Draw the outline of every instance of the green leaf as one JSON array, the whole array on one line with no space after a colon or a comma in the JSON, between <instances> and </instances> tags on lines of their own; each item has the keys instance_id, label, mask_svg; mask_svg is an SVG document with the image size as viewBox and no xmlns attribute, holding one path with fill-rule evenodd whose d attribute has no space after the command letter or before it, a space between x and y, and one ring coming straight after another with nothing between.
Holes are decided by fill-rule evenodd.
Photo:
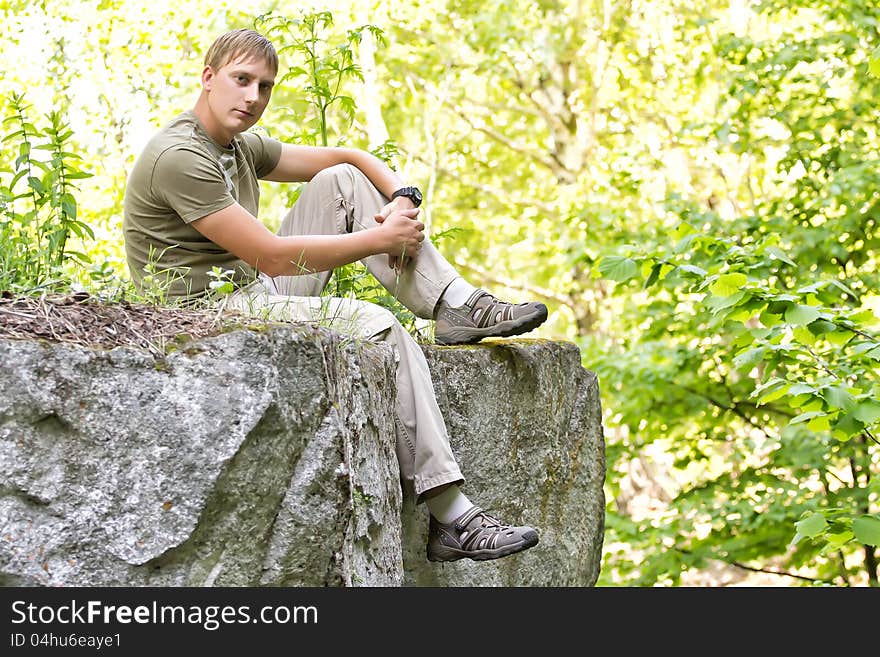
<instances>
[{"instance_id":1,"label":"green leaf","mask_svg":"<svg viewBox=\"0 0 880 657\"><path fill-rule=\"evenodd\" d=\"M780 314L776 313L769 312L769 310L765 310L759 314L759 320L764 326L769 328L776 326L780 324L782 319Z\"/></svg>"},{"instance_id":2,"label":"green leaf","mask_svg":"<svg viewBox=\"0 0 880 657\"><path fill-rule=\"evenodd\" d=\"M880 46L872 52L869 62L869 70L870 74L876 77L880 77Z\"/></svg>"},{"instance_id":3,"label":"green leaf","mask_svg":"<svg viewBox=\"0 0 880 657\"><path fill-rule=\"evenodd\" d=\"M849 531L844 531L839 533L829 534L826 537L829 547L831 551L837 550L853 539L853 533Z\"/></svg>"},{"instance_id":4,"label":"green leaf","mask_svg":"<svg viewBox=\"0 0 880 657\"><path fill-rule=\"evenodd\" d=\"M817 513L808 516L801 520L795 522L796 531L803 536L812 537L819 535L827 526L827 522L823 514Z\"/></svg>"},{"instance_id":5,"label":"green leaf","mask_svg":"<svg viewBox=\"0 0 880 657\"><path fill-rule=\"evenodd\" d=\"M806 413L818 411L822 411L825 404L824 399L818 396L810 398L813 400L806 403L802 403L801 408L801 412Z\"/></svg>"},{"instance_id":6,"label":"green leaf","mask_svg":"<svg viewBox=\"0 0 880 657\"><path fill-rule=\"evenodd\" d=\"M716 296L710 296L704 301L705 305L715 312L728 308L734 307L744 300L749 294L745 291L740 291L731 295L722 297Z\"/></svg>"},{"instance_id":7,"label":"green leaf","mask_svg":"<svg viewBox=\"0 0 880 657\"><path fill-rule=\"evenodd\" d=\"M847 441L853 436L862 432L864 428L864 424L858 420L851 414L847 414L841 418L835 423L833 432L835 438L843 442Z\"/></svg>"},{"instance_id":8,"label":"green leaf","mask_svg":"<svg viewBox=\"0 0 880 657\"><path fill-rule=\"evenodd\" d=\"M816 307L799 304L797 305L792 305L785 311L785 321L791 324L801 326L805 326L819 318L820 312Z\"/></svg>"},{"instance_id":9,"label":"green leaf","mask_svg":"<svg viewBox=\"0 0 880 657\"><path fill-rule=\"evenodd\" d=\"M705 277L707 275L707 271L697 266L688 264L677 265L677 268L685 272L691 273L701 277Z\"/></svg>"},{"instance_id":10,"label":"green leaf","mask_svg":"<svg viewBox=\"0 0 880 657\"><path fill-rule=\"evenodd\" d=\"M776 302L782 302L784 307L788 307L788 302L796 301L800 298L791 294L774 294L770 299L771 301ZM779 312L774 310L773 312Z\"/></svg>"},{"instance_id":11,"label":"green leaf","mask_svg":"<svg viewBox=\"0 0 880 657\"><path fill-rule=\"evenodd\" d=\"M785 384L775 389L771 390L760 396L757 402L758 406L774 401L784 396L789 391L789 384Z\"/></svg>"},{"instance_id":12,"label":"green leaf","mask_svg":"<svg viewBox=\"0 0 880 657\"><path fill-rule=\"evenodd\" d=\"M749 397L758 399L757 404L760 405L779 398L787 392L790 386L790 383L778 377L774 377L755 389Z\"/></svg>"},{"instance_id":13,"label":"green leaf","mask_svg":"<svg viewBox=\"0 0 880 657\"><path fill-rule=\"evenodd\" d=\"M848 319L854 322L859 323L872 324L877 322L877 317L872 310L864 310L848 315Z\"/></svg>"},{"instance_id":14,"label":"green leaf","mask_svg":"<svg viewBox=\"0 0 880 657\"><path fill-rule=\"evenodd\" d=\"M801 414L791 419L789 422L790 425L806 422L818 417L828 415L823 411L810 411Z\"/></svg>"},{"instance_id":15,"label":"green leaf","mask_svg":"<svg viewBox=\"0 0 880 657\"><path fill-rule=\"evenodd\" d=\"M853 333L849 331L835 331L826 335L826 339L833 344L837 346L841 346L845 344L850 341L853 337Z\"/></svg>"},{"instance_id":16,"label":"green leaf","mask_svg":"<svg viewBox=\"0 0 880 657\"><path fill-rule=\"evenodd\" d=\"M74 221L68 220L67 227L71 229L78 237L83 237L83 235L87 235L91 238L94 239L94 234L90 226L84 223L78 221Z\"/></svg>"},{"instance_id":17,"label":"green leaf","mask_svg":"<svg viewBox=\"0 0 880 657\"><path fill-rule=\"evenodd\" d=\"M857 541L869 545L876 546L880 545L880 518L868 515L863 515L853 520L852 527L853 533Z\"/></svg>"},{"instance_id":18,"label":"green leaf","mask_svg":"<svg viewBox=\"0 0 880 657\"><path fill-rule=\"evenodd\" d=\"M803 345L810 346L814 345L818 339L807 327L799 326L793 330L793 334L796 340Z\"/></svg>"},{"instance_id":19,"label":"green leaf","mask_svg":"<svg viewBox=\"0 0 880 657\"><path fill-rule=\"evenodd\" d=\"M867 425L872 424L880 419L880 402L872 401L863 401L858 404L852 412L853 416Z\"/></svg>"},{"instance_id":20,"label":"green leaf","mask_svg":"<svg viewBox=\"0 0 880 657\"><path fill-rule=\"evenodd\" d=\"M752 310L747 307L743 307L738 309L733 310L727 317L728 320L743 323L745 323L753 317L756 310Z\"/></svg>"},{"instance_id":21,"label":"green leaf","mask_svg":"<svg viewBox=\"0 0 880 657\"><path fill-rule=\"evenodd\" d=\"M770 254L775 258L792 266L796 266L796 263L792 260L780 249L776 247L767 247L766 252Z\"/></svg>"},{"instance_id":22,"label":"green leaf","mask_svg":"<svg viewBox=\"0 0 880 657\"><path fill-rule=\"evenodd\" d=\"M751 370L753 366L762 360L765 352L765 347L757 347L748 350L736 356L733 360L733 362L736 368L741 371L746 371Z\"/></svg>"},{"instance_id":23,"label":"green leaf","mask_svg":"<svg viewBox=\"0 0 880 657\"><path fill-rule=\"evenodd\" d=\"M652 286L659 278L662 263L655 263L651 268L650 274L645 283L644 288L646 289Z\"/></svg>"},{"instance_id":24,"label":"green leaf","mask_svg":"<svg viewBox=\"0 0 880 657\"><path fill-rule=\"evenodd\" d=\"M836 287L848 295L853 299L858 299L858 295L854 291L839 280L832 279L829 284Z\"/></svg>"},{"instance_id":25,"label":"green leaf","mask_svg":"<svg viewBox=\"0 0 880 657\"><path fill-rule=\"evenodd\" d=\"M801 383L799 383L792 386L789 391L789 394L794 395L798 395L808 393L812 393L816 391L816 387Z\"/></svg>"},{"instance_id":26,"label":"green leaf","mask_svg":"<svg viewBox=\"0 0 880 657\"><path fill-rule=\"evenodd\" d=\"M827 333L835 331L837 327L834 323L826 320L817 320L810 323L808 327L810 332L814 335L818 336Z\"/></svg>"},{"instance_id":27,"label":"green leaf","mask_svg":"<svg viewBox=\"0 0 880 657\"><path fill-rule=\"evenodd\" d=\"M40 179L33 176L28 176L28 185L33 189L39 194L45 194L45 187L43 183Z\"/></svg>"},{"instance_id":28,"label":"green leaf","mask_svg":"<svg viewBox=\"0 0 880 657\"><path fill-rule=\"evenodd\" d=\"M855 401L849 391L839 386L827 386L820 391L820 395L826 400L831 407L844 410L849 410L854 407Z\"/></svg>"},{"instance_id":29,"label":"green leaf","mask_svg":"<svg viewBox=\"0 0 880 657\"><path fill-rule=\"evenodd\" d=\"M713 295L720 297L728 297L736 293L741 291L742 287L749 281L746 275L738 272L723 274L710 286L710 290Z\"/></svg>"},{"instance_id":30,"label":"green leaf","mask_svg":"<svg viewBox=\"0 0 880 657\"><path fill-rule=\"evenodd\" d=\"M599 264L598 268L601 274L606 277L617 282L624 282L630 279L636 274L637 268L636 262L627 257L621 256L605 256Z\"/></svg>"},{"instance_id":31,"label":"green leaf","mask_svg":"<svg viewBox=\"0 0 880 657\"><path fill-rule=\"evenodd\" d=\"M777 377L773 377L759 386L751 393L750 398L756 398L768 390L775 389L778 387L787 383L784 379Z\"/></svg>"},{"instance_id":32,"label":"green leaf","mask_svg":"<svg viewBox=\"0 0 880 657\"><path fill-rule=\"evenodd\" d=\"M77 207L75 202L70 202L65 200L61 204L61 208L65 215L71 219L76 219Z\"/></svg>"}]
</instances>

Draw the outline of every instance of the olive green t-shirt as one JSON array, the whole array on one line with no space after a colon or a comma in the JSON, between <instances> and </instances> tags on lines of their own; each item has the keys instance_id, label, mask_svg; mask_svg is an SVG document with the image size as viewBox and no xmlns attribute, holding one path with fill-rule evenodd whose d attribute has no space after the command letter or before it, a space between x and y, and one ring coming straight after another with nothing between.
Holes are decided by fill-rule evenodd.
<instances>
[{"instance_id":1,"label":"olive green t-shirt","mask_svg":"<svg viewBox=\"0 0 880 657\"><path fill-rule=\"evenodd\" d=\"M209 284L213 279L207 275L215 267L234 271L232 278L239 287L254 280L256 272L246 263L208 239L191 226L190 222L226 208L236 201L256 218L259 207L259 179L272 171L280 159L282 146L279 141L250 132L235 136L230 147L221 146L208 135L193 112L187 111L175 118L150 140L136 161L127 181L124 202L123 232L128 266L137 289L145 288L145 268L150 268L154 278L153 285L167 286L168 298L198 298L210 292Z\"/></svg>"}]
</instances>

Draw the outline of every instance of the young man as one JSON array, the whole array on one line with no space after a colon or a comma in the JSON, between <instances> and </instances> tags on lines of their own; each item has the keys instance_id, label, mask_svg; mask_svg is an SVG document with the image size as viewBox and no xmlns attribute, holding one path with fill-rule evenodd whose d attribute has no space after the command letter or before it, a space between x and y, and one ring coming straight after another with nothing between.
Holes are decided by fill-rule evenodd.
<instances>
[{"instance_id":1,"label":"young man","mask_svg":"<svg viewBox=\"0 0 880 657\"><path fill-rule=\"evenodd\" d=\"M277 51L265 37L251 30L235 30L219 37L207 52L201 78L201 92L193 109L177 117L150 141L130 172L124 202L124 236L129 268L136 285L144 285L145 270L175 272L168 281L171 296L193 298L209 294L211 269L231 270L237 289L231 299L231 307L293 321L331 320L332 327L361 337L391 343L397 357L396 450L402 479L430 509L430 528L427 555L431 561L495 559L537 545L538 533L530 527L505 525L473 504L460 489L464 479L453 455L422 350L388 310L366 302L320 296L334 268L360 259L384 286L418 317L435 320L435 341L446 345L476 342L485 337L515 335L535 328L547 318L547 308L541 303L509 304L467 283L429 242L417 217L422 195L377 158L357 149L309 147L286 144L247 131L258 122L269 101L278 67ZM275 235L258 220L259 179L308 183Z\"/></svg>"}]
</instances>

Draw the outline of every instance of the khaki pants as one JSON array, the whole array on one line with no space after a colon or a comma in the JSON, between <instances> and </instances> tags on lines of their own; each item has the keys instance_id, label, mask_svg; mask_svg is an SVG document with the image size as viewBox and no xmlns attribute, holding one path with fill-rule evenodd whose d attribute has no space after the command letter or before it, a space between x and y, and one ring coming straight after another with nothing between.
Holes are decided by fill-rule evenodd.
<instances>
[{"instance_id":1,"label":"khaki pants","mask_svg":"<svg viewBox=\"0 0 880 657\"><path fill-rule=\"evenodd\" d=\"M405 485L411 486L420 500L423 492L447 483L464 481L450 446L446 427L436 400L429 370L422 350L391 312L375 304L356 300L320 296L332 273L328 271L315 274L272 278L265 276L231 296L229 307L281 320L313 321L361 338L386 342L392 346L397 357L396 449L401 475ZM337 165L320 172L306 185L300 197L282 222L278 235L341 234L364 230L377 225L373 217L388 201L357 168L349 165ZM374 255L362 260L368 269L383 286L418 317L431 319L436 304L446 287L458 274L426 239L418 256L399 274L389 267L387 254Z\"/></svg>"}]
</instances>

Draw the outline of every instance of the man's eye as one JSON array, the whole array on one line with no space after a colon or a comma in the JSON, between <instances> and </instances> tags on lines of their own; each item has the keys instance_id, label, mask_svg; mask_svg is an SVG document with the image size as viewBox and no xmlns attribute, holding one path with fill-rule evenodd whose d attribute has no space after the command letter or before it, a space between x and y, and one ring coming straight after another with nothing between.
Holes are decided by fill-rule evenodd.
<instances>
[{"instance_id":1,"label":"man's eye","mask_svg":"<svg viewBox=\"0 0 880 657\"><path fill-rule=\"evenodd\" d=\"M237 76L236 78L239 83L246 83L247 81L247 77L245 76Z\"/></svg>"}]
</instances>

